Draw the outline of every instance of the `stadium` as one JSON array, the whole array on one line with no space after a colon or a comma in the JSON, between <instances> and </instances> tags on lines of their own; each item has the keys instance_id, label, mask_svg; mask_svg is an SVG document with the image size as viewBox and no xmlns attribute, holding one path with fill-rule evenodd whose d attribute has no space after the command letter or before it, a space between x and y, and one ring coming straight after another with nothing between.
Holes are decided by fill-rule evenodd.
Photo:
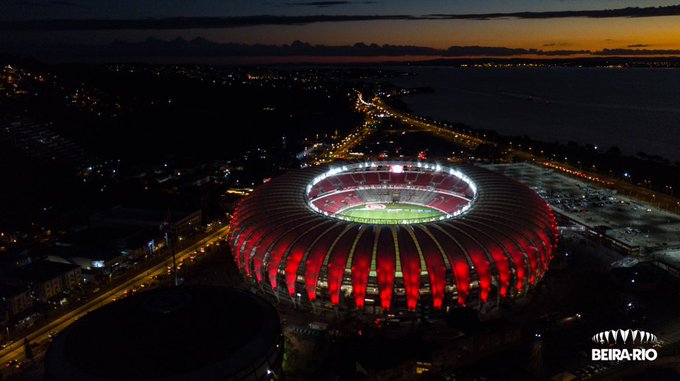
<instances>
[{"instance_id":1,"label":"stadium","mask_svg":"<svg viewBox=\"0 0 680 381\"><path fill-rule=\"evenodd\" d=\"M291 171L260 186L238 204L232 219L231 246L237 265L246 276L280 299L290 299L293 303L315 307L357 308L370 312L414 310L420 305L437 308L459 306L471 307L496 306L504 301L522 297L543 277L550 263L557 240L556 222L550 208L534 191L507 177L473 165L448 166L427 162L392 161L333 164Z\"/></svg>"}]
</instances>

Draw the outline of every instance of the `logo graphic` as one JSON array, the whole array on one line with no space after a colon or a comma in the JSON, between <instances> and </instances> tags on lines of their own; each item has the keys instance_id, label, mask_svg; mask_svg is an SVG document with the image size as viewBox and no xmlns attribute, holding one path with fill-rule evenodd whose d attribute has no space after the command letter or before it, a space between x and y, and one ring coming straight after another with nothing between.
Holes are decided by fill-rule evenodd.
<instances>
[{"instance_id":1,"label":"logo graphic","mask_svg":"<svg viewBox=\"0 0 680 381\"><path fill-rule=\"evenodd\" d=\"M598 344L651 344L655 344L659 343L658 337L646 331L626 329L626 330L619 329L617 330L611 330L600 332L592 337L592 341Z\"/></svg>"},{"instance_id":2,"label":"logo graphic","mask_svg":"<svg viewBox=\"0 0 680 381\"><path fill-rule=\"evenodd\" d=\"M652 347L662 344L656 335L641 330L621 329L616 329L599 332L592 337L592 341L599 345L606 345L608 348L593 348L591 354L591 360L596 361L654 361L658 356L658 352Z\"/></svg>"}]
</instances>

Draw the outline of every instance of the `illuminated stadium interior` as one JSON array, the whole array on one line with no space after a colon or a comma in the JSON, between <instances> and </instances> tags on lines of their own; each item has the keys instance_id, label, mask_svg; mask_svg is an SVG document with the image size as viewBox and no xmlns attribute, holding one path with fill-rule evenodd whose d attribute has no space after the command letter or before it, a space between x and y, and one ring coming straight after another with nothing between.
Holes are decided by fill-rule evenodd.
<instances>
[{"instance_id":1,"label":"illuminated stadium interior","mask_svg":"<svg viewBox=\"0 0 680 381\"><path fill-rule=\"evenodd\" d=\"M371 224L404 224L428 222L448 219L460 215L468 210L476 195L476 188L470 179L459 171L436 164L416 162L400 164L370 163L349 164L333 169L316 177L307 188L307 196L310 207L318 213L348 221Z\"/></svg>"}]
</instances>

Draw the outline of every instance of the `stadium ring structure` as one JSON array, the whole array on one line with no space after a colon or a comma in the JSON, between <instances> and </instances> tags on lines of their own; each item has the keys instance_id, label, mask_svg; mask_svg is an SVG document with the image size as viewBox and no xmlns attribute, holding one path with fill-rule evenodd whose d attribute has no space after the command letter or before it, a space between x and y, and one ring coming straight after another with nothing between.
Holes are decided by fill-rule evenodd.
<instances>
[{"instance_id":1,"label":"stadium ring structure","mask_svg":"<svg viewBox=\"0 0 680 381\"><path fill-rule=\"evenodd\" d=\"M458 305L471 307L494 306L507 298L520 298L543 277L550 263L557 240L556 221L549 206L531 189L505 176L473 165L449 166L428 162L381 161L335 164L293 170L258 187L238 204L232 219L230 240L234 258L243 273L279 298L290 298L295 303L325 306L348 306L375 312L417 309L418 303L439 308ZM372 218L373 210L382 210L376 218Z\"/></svg>"}]
</instances>

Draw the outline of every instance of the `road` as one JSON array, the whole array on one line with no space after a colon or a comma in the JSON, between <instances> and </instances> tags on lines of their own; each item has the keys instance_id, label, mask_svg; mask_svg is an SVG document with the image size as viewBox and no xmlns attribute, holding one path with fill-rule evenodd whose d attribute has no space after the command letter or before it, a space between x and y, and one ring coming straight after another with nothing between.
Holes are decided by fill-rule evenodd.
<instances>
[{"instance_id":1,"label":"road","mask_svg":"<svg viewBox=\"0 0 680 381\"><path fill-rule=\"evenodd\" d=\"M104 291L96 298L78 307L72 311L54 320L32 332L26 336L31 343L43 345L49 341L49 334L54 331L59 332L66 328L75 321L96 309L111 302L117 297L121 296L126 291L149 281L156 275L167 272L167 267L172 265L172 257L169 256L161 262L143 271L109 290ZM229 232L229 226L227 225L211 233L207 236L177 253L175 258L178 262L186 258L195 251L225 238ZM24 357L23 338L15 341L12 345L0 350L0 363L3 365L10 361L16 359L22 362Z\"/></svg>"},{"instance_id":2,"label":"road","mask_svg":"<svg viewBox=\"0 0 680 381\"><path fill-rule=\"evenodd\" d=\"M319 161L321 163L333 161L339 159L347 158L352 149L365 140L372 132L372 128L369 123L365 123L354 131L344 139L333 149L324 154Z\"/></svg>"},{"instance_id":3,"label":"road","mask_svg":"<svg viewBox=\"0 0 680 381\"><path fill-rule=\"evenodd\" d=\"M348 158L351 151L353 149L360 144L373 133L373 126L375 122L368 112L366 119L361 125L356 128L348 135L330 149L318 157L315 161L315 165L331 162L340 159L344 159ZM360 103L370 107L374 105L369 104L364 101L360 92L356 92Z\"/></svg>"},{"instance_id":4,"label":"road","mask_svg":"<svg viewBox=\"0 0 680 381\"><path fill-rule=\"evenodd\" d=\"M381 99L377 97L373 99L374 103L373 105L381 111L410 125L427 131L435 135L462 145L469 148L473 148L481 144L487 143L485 141L476 137L458 132L451 129L444 124L439 122L430 122L415 116L397 110L389 106Z\"/></svg>"}]
</instances>

